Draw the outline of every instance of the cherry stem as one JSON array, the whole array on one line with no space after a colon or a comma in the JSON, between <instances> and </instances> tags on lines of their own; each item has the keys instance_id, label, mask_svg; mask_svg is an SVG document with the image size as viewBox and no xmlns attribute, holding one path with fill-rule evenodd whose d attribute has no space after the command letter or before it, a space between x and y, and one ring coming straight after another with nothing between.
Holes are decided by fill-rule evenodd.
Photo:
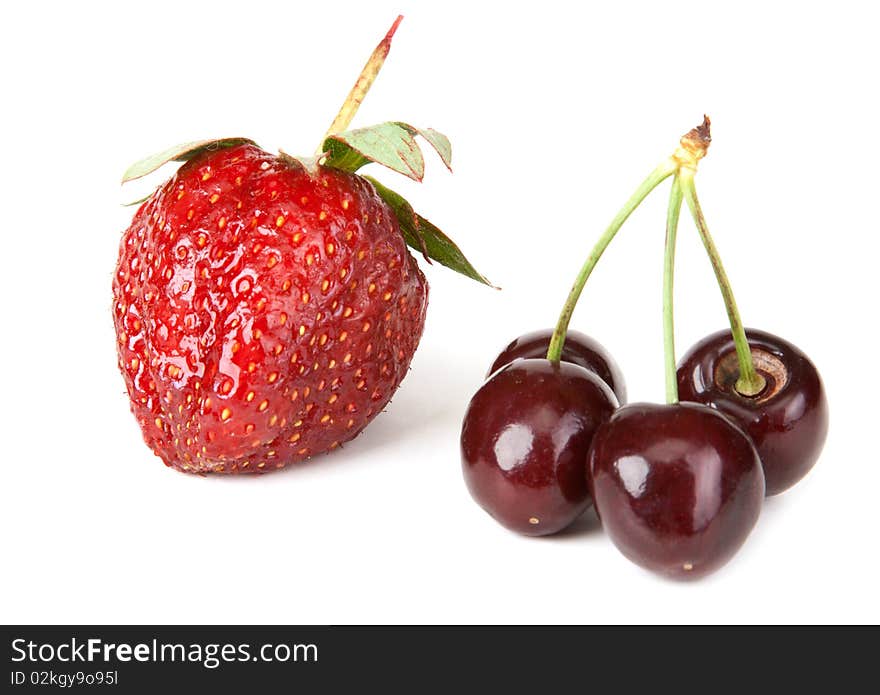
<instances>
[{"instance_id":1,"label":"cherry stem","mask_svg":"<svg viewBox=\"0 0 880 695\"><path fill-rule=\"evenodd\" d=\"M563 307L551 339L546 358L552 361L560 361L567 331L572 315L585 284L596 264L621 227L632 213L654 188L676 171L679 165L677 161L671 157L659 165L642 183L615 217L593 248L577 276Z\"/></svg>"},{"instance_id":2,"label":"cherry stem","mask_svg":"<svg viewBox=\"0 0 880 695\"><path fill-rule=\"evenodd\" d=\"M765 387L765 379L756 371L745 331L728 278L722 264L721 259L710 233L698 199L694 181L694 170L683 165L679 174L682 191L714 270L727 312L738 360L740 374L735 386L736 391L744 396L750 397L759 394Z\"/></svg>"},{"instance_id":3,"label":"cherry stem","mask_svg":"<svg viewBox=\"0 0 880 695\"><path fill-rule=\"evenodd\" d=\"M675 404L679 402L677 383L674 331L673 292L675 256L677 232L683 196L678 173L674 178L670 192L667 215L664 257L663 290L663 323L666 389L666 404Z\"/></svg>"},{"instance_id":4,"label":"cherry stem","mask_svg":"<svg viewBox=\"0 0 880 695\"><path fill-rule=\"evenodd\" d=\"M376 78L390 50L392 39L404 16L399 15L394 22L382 40L376 47L360 73L354 85L342 105L336 117L330 126L321 142L317 152L318 155L323 154L323 142L329 137L344 130L348 127Z\"/></svg>"}]
</instances>

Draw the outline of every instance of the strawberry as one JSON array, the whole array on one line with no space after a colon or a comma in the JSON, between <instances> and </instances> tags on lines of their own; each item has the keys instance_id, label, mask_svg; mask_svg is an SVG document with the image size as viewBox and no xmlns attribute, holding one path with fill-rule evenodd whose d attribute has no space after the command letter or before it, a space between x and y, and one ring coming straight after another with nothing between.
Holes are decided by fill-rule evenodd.
<instances>
[{"instance_id":1,"label":"strawberry","mask_svg":"<svg viewBox=\"0 0 880 695\"><path fill-rule=\"evenodd\" d=\"M241 473L275 469L335 448L358 434L386 405L406 374L424 327L429 284L406 247L408 243L443 264L485 283L450 239L414 211L396 192L354 172L368 162L378 162L420 181L425 166L413 137L424 136L449 165L450 145L442 134L401 123L387 123L365 129L330 133L317 160L270 154L249 140L237 138L189 143L143 161L131 168L123 180L138 178L175 158L187 162L139 207L121 242L113 289L118 356L131 404L147 444L168 465L186 472ZM374 77L386 54L396 23L364 69ZM363 74L342 110L363 99Z\"/></svg>"}]
</instances>

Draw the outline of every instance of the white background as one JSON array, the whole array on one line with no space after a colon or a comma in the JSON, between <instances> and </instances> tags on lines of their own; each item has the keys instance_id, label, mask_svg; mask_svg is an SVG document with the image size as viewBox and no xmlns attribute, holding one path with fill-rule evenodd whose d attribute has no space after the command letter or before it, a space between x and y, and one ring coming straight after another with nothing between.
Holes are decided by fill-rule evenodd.
<instances>
[{"instance_id":1,"label":"white background","mask_svg":"<svg viewBox=\"0 0 880 695\"><path fill-rule=\"evenodd\" d=\"M278 2L175 2L137 3L14 3L5 9L0 34L2 125L2 399L3 452L0 482L0 619L4 622L297 623L382 622L873 622L880 621L877 496L880 483L877 425L878 125L876 20L873 3L597 3L589 9L575 3ZM503 291L489 290L439 267L428 268L432 299L424 337L407 378L387 411L344 451L259 478L189 477L166 468L143 444L116 367L110 288L119 237L134 210L119 204L138 198L170 172L120 190L119 176L131 162L171 144L205 137L247 135L268 148L311 154L364 61L399 10L406 15L388 62L353 125L400 119L442 130L454 142L454 176L431 158L424 185L375 170L451 236ZM769 501L748 543L727 567L699 583L680 584L656 578L624 560L590 518L557 539L523 539L505 531L472 502L461 479L458 442L461 414L497 351L515 335L552 324L581 260L620 204L705 111L713 118L714 142L696 180L747 325L783 335L810 354L825 378L833 421L820 464L797 488ZM665 185L635 214L596 271L571 324L603 341L624 368L632 401L664 397L660 301ZM723 304L689 218L682 216L677 284L678 349L725 325Z\"/></svg>"}]
</instances>

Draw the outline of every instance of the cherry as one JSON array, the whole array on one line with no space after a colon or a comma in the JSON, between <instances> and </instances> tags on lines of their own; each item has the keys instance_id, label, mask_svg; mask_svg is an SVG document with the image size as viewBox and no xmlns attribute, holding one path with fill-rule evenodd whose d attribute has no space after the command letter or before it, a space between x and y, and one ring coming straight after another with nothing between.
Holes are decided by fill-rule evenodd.
<instances>
[{"instance_id":1,"label":"cherry","mask_svg":"<svg viewBox=\"0 0 880 695\"><path fill-rule=\"evenodd\" d=\"M579 331L568 330L559 360L581 366L595 373L611 388L621 405L626 402L626 388L622 372L610 354L599 342ZM487 374L487 378L499 369L517 359L538 358L546 357L553 333L553 329L545 329L523 334L508 344L495 360Z\"/></svg>"},{"instance_id":2,"label":"cherry","mask_svg":"<svg viewBox=\"0 0 880 695\"><path fill-rule=\"evenodd\" d=\"M524 335L509 344L494 362L488 378L470 403L464 422L461 440L464 475L473 498L503 525L523 533L535 535L561 530L593 501L602 524L615 545L632 561L650 570L679 579L702 577L725 564L745 541L757 521L765 495L784 489L802 476L814 462L827 432L827 406L816 369L799 350L772 335L745 331L729 282L697 196L694 176L711 143L710 120L706 118L680 139L678 148L643 180L596 242L575 278L552 333L545 331ZM633 404L614 410L613 391L626 398L618 368L604 350L584 335L567 330L586 282L605 251L634 210L663 181L671 177L663 271L663 338L667 405ZM716 275L731 329L701 341L676 368L673 293L677 228L685 202ZM588 442L585 480L577 476L578 460Z\"/></svg>"},{"instance_id":3,"label":"cherry","mask_svg":"<svg viewBox=\"0 0 880 695\"><path fill-rule=\"evenodd\" d=\"M648 569L677 578L696 578L715 570L731 558L745 540L758 519L764 495L764 479L755 445L727 417L706 406L689 403L662 405L640 403L621 407L596 433L589 454L588 467L595 507L605 529L620 551L632 561Z\"/></svg>"},{"instance_id":4,"label":"cherry","mask_svg":"<svg viewBox=\"0 0 880 695\"><path fill-rule=\"evenodd\" d=\"M747 329L746 334L756 370L766 382L763 390L753 396L744 396L735 389L739 374L736 351L730 331L720 331L705 338L692 347L680 361L677 372L677 378L680 400L702 403L715 408L729 417L750 436L755 445L762 463L766 481L766 495L775 495L791 487L807 474L816 462L823 446L828 430L828 406L821 378L816 368L806 355L796 347L783 339L762 331Z\"/></svg>"},{"instance_id":5,"label":"cherry","mask_svg":"<svg viewBox=\"0 0 880 695\"><path fill-rule=\"evenodd\" d=\"M542 359L521 359L505 366L491 376L474 395L465 414L461 435L461 447L463 474L471 495L497 522L514 531L531 536L552 534L568 526L591 504L584 467L591 440L597 427L611 416L617 405L613 392L597 375L581 366Z\"/></svg>"}]
</instances>

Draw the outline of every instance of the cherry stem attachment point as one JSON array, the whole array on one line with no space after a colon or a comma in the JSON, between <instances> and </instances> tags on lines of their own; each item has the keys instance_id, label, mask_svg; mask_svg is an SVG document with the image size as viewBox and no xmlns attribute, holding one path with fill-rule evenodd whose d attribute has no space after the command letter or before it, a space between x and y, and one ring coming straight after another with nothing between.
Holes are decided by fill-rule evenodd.
<instances>
[{"instance_id":1,"label":"cherry stem attachment point","mask_svg":"<svg viewBox=\"0 0 880 695\"><path fill-rule=\"evenodd\" d=\"M683 196L678 173L674 178L670 192L667 215L664 257L663 288L663 322L666 400L667 404L675 404L679 402L677 383L676 363L674 339L674 325L673 294L675 256L677 232Z\"/></svg>"},{"instance_id":2,"label":"cherry stem attachment point","mask_svg":"<svg viewBox=\"0 0 880 695\"><path fill-rule=\"evenodd\" d=\"M766 384L765 379L756 371L745 331L728 278L722 264L721 259L710 233L698 199L694 181L694 169L683 166L678 174L682 191L714 270L727 312L739 366L739 377L735 386L736 391L747 398L760 394Z\"/></svg>"},{"instance_id":3,"label":"cherry stem attachment point","mask_svg":"<svg viewBox=\"0 0 880 695\"><path fill-rule=\"evenodd\" d=\"M375 48L345 100L336 117L327 131L316 152L319 156L323 154L323 142L329 137L347 129L376 78L390 50L392 39L404 16L399 15L394 22L382 40Z\"/></svg>"},{"instance_id":4,"label":"cherry stem attachment point","mask_svg":"<svg viewBox=\"0 0 880 695\"><path fill-rule=\"evenodd\" d=\"M594 246L577 276L563 307L551 339L546 358L554 362L560 360L568 327L574 310L586 282L600 258L621 227L633 212L656 186L678 170L679 164L674 157L670 157L655 168L637 189L619 212Z\"/></svg>"}]
</instances>

